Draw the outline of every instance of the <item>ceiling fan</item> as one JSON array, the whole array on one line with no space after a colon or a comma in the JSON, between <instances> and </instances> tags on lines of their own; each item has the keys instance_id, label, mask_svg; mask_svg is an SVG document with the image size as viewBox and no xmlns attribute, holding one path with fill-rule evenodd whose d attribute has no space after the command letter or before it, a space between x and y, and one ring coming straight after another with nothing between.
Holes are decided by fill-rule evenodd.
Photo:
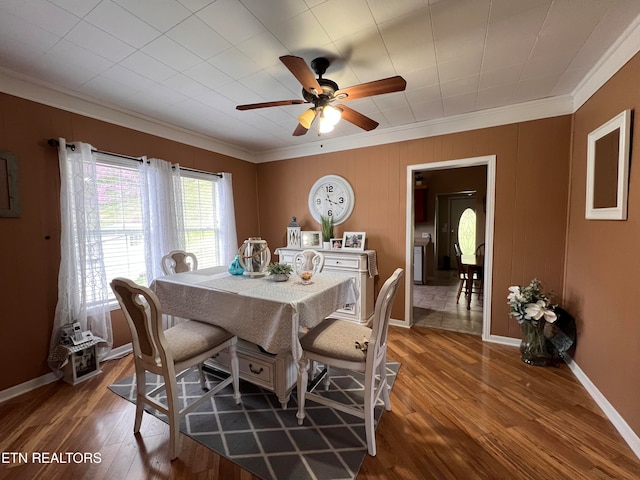
<instances>
[{"instance_id":1,"label":"ceiling fan","mask_svg":"<svg viewBox=\"0 0 640 480\"><path fill-rule=\"evenodd\" d=\"M303 88L302 95L304 99L285 100L242 105L236 106L237 110L249 110L270 107L300 104L313 104L313 106L301 114L298 118L299 123L293 133L294 136L304 135L309 129L315 119L319 117L319 133L329 133L341 118L367 131L375 129L380 123L340 103L336 106L330 105L336 101L344 102L361 98L405 90L406 82L400 75L340 89L334 81L322 77L331 63L328 59L321 57L315 59L310 63L313 73L301 57L286 55L279 58L301 84ZM317 80L314 76L313 71L318 75Z\"/></svg>"}]
</instances>

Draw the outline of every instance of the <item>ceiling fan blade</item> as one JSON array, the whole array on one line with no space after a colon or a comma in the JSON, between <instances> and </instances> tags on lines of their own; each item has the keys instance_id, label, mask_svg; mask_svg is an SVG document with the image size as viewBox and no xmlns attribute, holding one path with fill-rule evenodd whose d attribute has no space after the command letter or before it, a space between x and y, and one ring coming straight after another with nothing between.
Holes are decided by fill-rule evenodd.
<instances>
[{"instance_id":1,"label":"ceiling fan blade","mask_svg":"<svg viewBox=\"0 0 640 480\"><path fill-rule=\"evenodd\" d=\"M300 124L298 124L292 135L295 136L301 136L306 134L308 130L308 129L303 126Z\"/></svg>"},{"instance_id":2,"label":"ceiling fan blade","mask_svg":"<svg viewBox=\"0 0 640 480\"><path fill-rule=\"evenodd\" d=\"M341 89L335 92L335 95L345 94L349 95L345 98L340 98L341 101L347 101L371 96L400 91L404 91L406 87L406 81L400 75L388 78L361 84Z\"/></svg>"},{"instance_id":3,"label":"ceiling fan blade","mask_svg":"<svg viewBox=\"0 0 640 480\"><path fill-rule=\"evenodd\" d=\"M314 94L313 90L315 90L319 96L323 91L313 73L306 63L301 57L287 55L279 57L283 64L286 66L307 92Z\"/></svg>"},{"instance_id":4,"label":"ceiling fan blade","mask_svg":"<svg viewBox=\"0 0 640 480\"><path fill-rule=\"evenodd\" d=\"M375 129L379 124L379 123L368 117L344 105L340 105L336 107L342 110L342 116L341 118L367 131Z\"/></svg>"},{"instance_id":5,"label":"ceiling fan blade","mask_svg":"<svg viewBox=\"0 0 640 480\"><path fill-rule=\"evenodd\" d=\"M263 108L270 107L291 105L309 103L302 100L297 99L295 100L286 100L269 102L259 103L252 104L240 105L235 108L238 110L247 110Z\"/></svg>"}]
</instances>

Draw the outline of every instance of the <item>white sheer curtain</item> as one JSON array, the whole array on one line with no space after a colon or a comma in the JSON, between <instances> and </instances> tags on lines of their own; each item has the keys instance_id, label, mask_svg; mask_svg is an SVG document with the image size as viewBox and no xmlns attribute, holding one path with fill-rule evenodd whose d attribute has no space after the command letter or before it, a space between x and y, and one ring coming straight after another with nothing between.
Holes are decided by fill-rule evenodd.
<instances>
[{"instance_id":1,"label":"white sheer curtain","mask_svg":"<svg viewBox=\"0 0 640 480\"><path fill-rule=\"evenodd\" d=\"M172 250L184 249L184 227L181 186L179 165L162 160L153 158L140 163L140 169L142 173L142 194L145 246L145 260L147 271L147 277L149 284L156 278L164 275L161 266L161 258Z\"/></svg>"},{"instance_id":2,"label":"white sheer curtain","mask_svg":"<svg viewBox=\"0 0 640 480\"><path fill-rule=\"evenodd\" d=\"M219 247L220 257L218 260L220 265L227 265L231 263L238 250L238 246L235 217L232 182L232 177L231 173L223 173L219 183L219 196L218 200L219 204L219 221L220 243Z\"/></svg>"},{"instance_id":3,"label":"white sheer curtain","mask_svg":"<svg viewBox=\"0 0 640 480\"><path fill-rule=\"evenodd\" d=\"M58 281L58 300L55 312L54 324L51 338L49 364L55 371L61 367L60 359L54 354L60 343L62 327L67 324L79 322L83 331L90 330L94 335L106 341L97 345L97 353L100 360L110 352L113 343L108 296L109 289L104 268L98 202L98 190L96 184L96 157L90 144L76 142L74 150L68 149L64 138L59 138L59 159L61 183L60 201L61 209L61 260Z\"/></svg>"}]
</instances>

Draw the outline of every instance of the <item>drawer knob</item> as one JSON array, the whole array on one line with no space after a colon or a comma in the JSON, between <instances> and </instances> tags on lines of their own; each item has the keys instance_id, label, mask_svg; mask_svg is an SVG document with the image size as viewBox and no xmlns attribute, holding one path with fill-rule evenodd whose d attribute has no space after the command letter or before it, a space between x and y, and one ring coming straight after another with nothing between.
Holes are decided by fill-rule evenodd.
<instances>
[{"instance_id":1,"label":"drawer knob","mask_svg":"<svg viewBox=\"0 0 640 480\"><path fill-rule=\"evenodd\" d=\"M253 367L253 364L250 363L249 366L250 371L254 374L258 375L262 373L264 370L263 366L258 369L254 369Z\"/></svg>"}]
</instances>

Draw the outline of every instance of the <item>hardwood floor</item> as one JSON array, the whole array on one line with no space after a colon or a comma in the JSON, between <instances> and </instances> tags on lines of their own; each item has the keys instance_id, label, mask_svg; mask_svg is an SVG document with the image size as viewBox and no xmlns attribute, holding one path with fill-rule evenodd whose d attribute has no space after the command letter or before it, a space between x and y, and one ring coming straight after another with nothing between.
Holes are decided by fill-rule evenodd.
<instances>
[{"instance_id":1,"label":"hardwood floor","mask_svg":"<svg viewBox=\"0 0 640 480\"><path fill-rule=\"evenodd\" d=\"M484 343L477 336L427 328L402 329L391 327L388 358L402 363L391 397L393 411L384 413L377 431L378 455L365 457L358 479L570 479L640 479L640 462L565 365L557 368L532 367L521 362L517 348ZM0 454L4 463L7 452L79 452L100 453L101 463L67 464L0 463L0 479L188 479L256 479L251 474L183 435L180 457L172 463L167 458L168 427L162 422L145 413L140 436L133 436L134 406L106 388L116 380L133 373L132 358L128 357L105 363L102 374L74 387L60 382L45 386L0 405Z\"/></svg>"}]
</instances>

